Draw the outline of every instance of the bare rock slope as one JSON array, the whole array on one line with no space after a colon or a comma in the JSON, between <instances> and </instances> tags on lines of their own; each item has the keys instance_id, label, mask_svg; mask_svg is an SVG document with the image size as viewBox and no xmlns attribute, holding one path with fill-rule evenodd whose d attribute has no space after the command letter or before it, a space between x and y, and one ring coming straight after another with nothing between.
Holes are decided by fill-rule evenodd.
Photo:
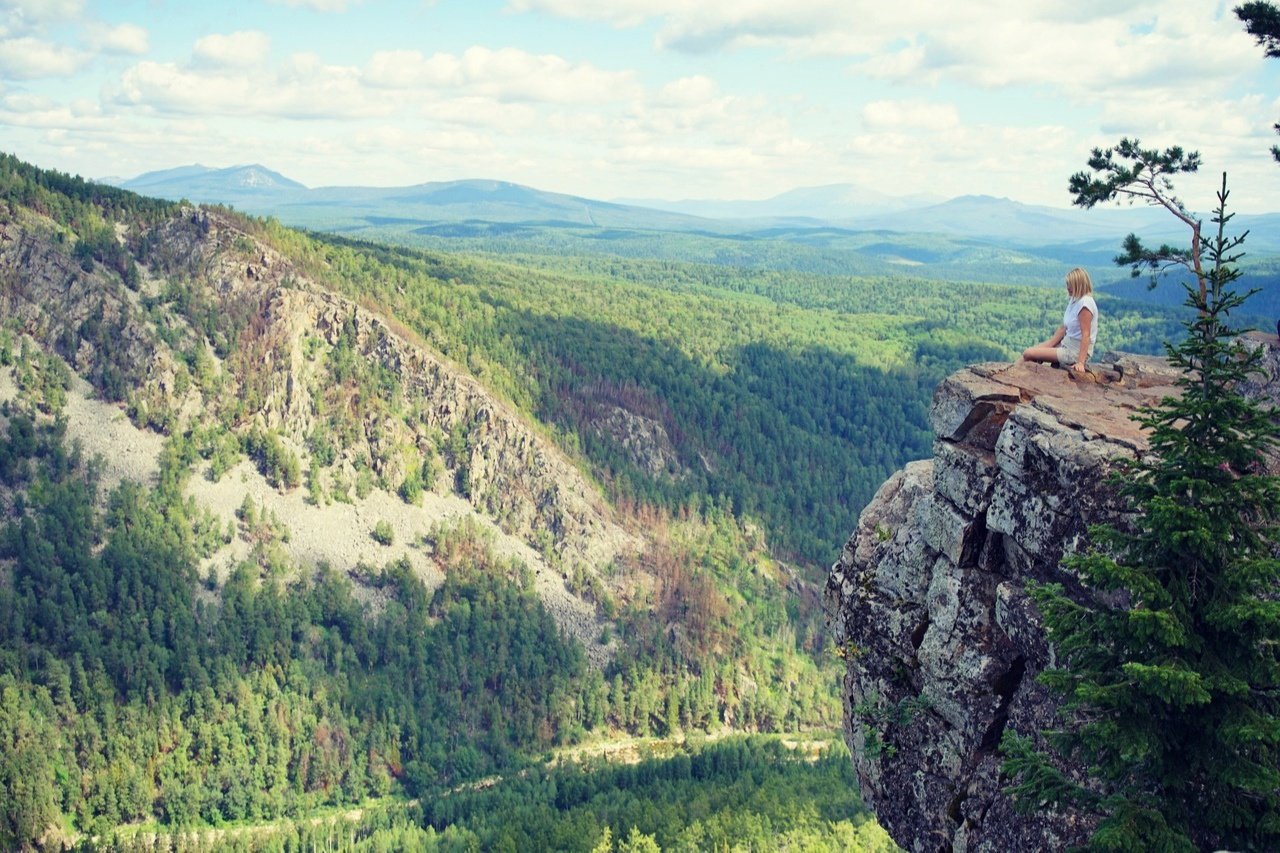
<instances>
[{"instance_id":1,"label":"bare rock slope","mask_svg":"<svg viewBox=\"0 0 1280 853\"><path fill-rule=\"evenodd\" d=\"M267 482L244 458L227 473L189 483L188 492L226 523L246 494L302 534L288 551L301 564L323 561L348 570L358 561L407 556L429 584L439 582L439 571L406 548L434 521L469 517L495 533L499 549L533 569L537 590L555 617L599 659L599 618L594 604L565 586L571 573L590 572L641 546L578 468L529 422L463 370L435 352L393 321L330 291L244 225L244 219L214 210L185 209L139 233L119 233L120 242L137 261L138 280L129 285L122 273L100 264L72 260L64 233L44 218L20 211L0 221L0 321L44 351L57 353L93 390L77 379L68 402L69 433L105 459L108 478L154 479L164 434L198 433L236 437L242 447L262 435L322 484L307 497L301 482ZM421 496L408 505L393 493L419 467L437 469ZM385 548L372 541L369 530L380 520L391 521L398 543ZM326 435L334 446L325 459L316 454L315 435ZM346 495L362 476L375 484L369 493ZM351 365L341 382L334 377L340 355ZM0 398L16 392L7 373L0 384ZM241 555L232 550L213 557L221 563Z\"/></svg>"},{"instance_id":2,"label":"bare rock slope","mask_svg":"<svg viewBox=\"0 0 1280 853\"><path fill-rule=\"evenodd\" d=\"M1061 557L1085 543L1089 525L1118 518L1106 476L1118 458L1144 452L1147 442L1130 414L1176 391L1170 366L1162 359L1112 354L1101 359L1108 368L1088 382L1048 366L1023 363L977 365L952 375L937 388L931 414L936 437L933 458L909 464L886 482L865 510L829 577L827 593L835 637L848 664L843 693L846 734L865 801L898 843L911 851L1059 849L1082 840L1089 828L1084 817L1067 814L1019 816L1002 790L998 744L1007 727L1028 735L1053 724L1054 701L1034 678L1051 660L1042 629L1025 590L1027 580L1070 582L1059 567ZM1258 337L1252 345L1266 347L1269 376L1276 375L1277 344ZM1253 393L1267 393L1264 382Z\"/></svg>"}]
</instances>

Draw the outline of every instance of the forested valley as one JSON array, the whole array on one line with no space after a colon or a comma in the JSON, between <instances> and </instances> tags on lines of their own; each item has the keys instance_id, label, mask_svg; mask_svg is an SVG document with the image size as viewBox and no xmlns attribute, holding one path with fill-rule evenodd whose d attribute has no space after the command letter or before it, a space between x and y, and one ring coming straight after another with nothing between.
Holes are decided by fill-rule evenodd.
<instances>
[{"instance_id":1,"label":"forested valley","mask_svg":"<svg viewBox=\"0 0 1280 853\"><path fill-rule=\"evenodd\" d=\"M783 837L806 849L886 849L855 797L843 746L800 755L768 735L824 740L839 728L835 651L828 647L814 583L885 476L930 449L927 405L936 381L963 362L1004 359L1057 323L1061 294L1031 287L904 278L871 279L608 256L480 255L392 247L285 229L276 222L142 198L3 157L0 161L0 250L11 262L0 285L0 369L17 391L0 409L0 713L0 848L133 849L513 849L636 850L766 846ZM534 567L498 549L489 528L466 520L426 529L411 545L438 583L410 562L302 565L283 556L290 525L250 499L230 519L194 501L189 484L250 467L281 493L303 490L311 506L359 502L377 489L416 506L426 492L465 500L503 530L524 530L518 495L498 494L476 461L488 422L477 418L440 430L437 406L371 353L391 351L347 318L331 336L304 334L296 349L272 331L268 285L258 280L270 254L290 271L276 289L336 293L385 318L402 339L444 355L494 395L487 413L508 406L562 453L645 546L604 566L571 559L563 515L536 516L526 532L544 567L592 609L606 661L594 663L538 597ZM102 463L67 438L73 366L102 402L118 404L133 423L165 438L154 483L105 482ZM1161 308L1108 300L1105 346L1153 350L1174 326ZM563 760L574 748L659 737L666 746L633 766ZM58 292L95 294L108 309L71 324L38 301ZM302 376L314 387L305 431L278 416ZM52 270L44 294L20 274L35 258ZM319 818L365 803L357 818ZM217 561L235 543L243 557Z\"/></svg>"},{"instance_id":2,"label":"forested valley","mask_svg":"<svg viewBox=\"0 0 1280 853\"><path fill-rule=\"evenodd\" d=\"M586 455L614 498L677 507L692 501L728 500L734 512L765 522L773 548L788 558L825 569L861 508L892 470L930 450L927 404L939 379L963 364L1013 358L1035 335L1060 323L1061 294L1040 288L903 278L852 278L614 258L523 256L505 262L359 243L317 234L305 246L299 234L295 250L331 287L390 306L395 316L545 423L558 428L562 444ZM1171 310L1112 300L1102 346L1153 353L1178 332ZM606 427L610 413L619 407L657 423L671 440L676 458L668 471L646 471L645 459ZM297 233L275 229L281 240Z\"/></svg>"}]
</instances>

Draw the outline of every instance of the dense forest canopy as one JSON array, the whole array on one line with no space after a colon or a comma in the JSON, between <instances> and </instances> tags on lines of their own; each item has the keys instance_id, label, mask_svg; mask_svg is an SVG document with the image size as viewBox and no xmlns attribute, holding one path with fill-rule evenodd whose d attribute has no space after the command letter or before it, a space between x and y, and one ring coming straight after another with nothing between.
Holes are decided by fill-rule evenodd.
<instances>
[{"instance_id":1,"label":"dense forest canopy","mask_svg":"<svg viewBox=\"0 0 1280 853\"><path fill-rule=\"evenodd\" d=\"M305 238L268 223L265 232L312 259L314 273L341 291L376 299L402 321L542 421L556 426L569 449L585 453L615 498L674 507L709 497L730 500L735 511L763 520L780 554L825 567L863 505L894 468L929 451L927 403L938 380L964 363L1011 358L1033 334L1060 323L1061 294L1038 288L900 278L850 278L618 258L522 256L502 261L365 244L327 235ZM1177 329L1174 311L1109 299L1101 347L1155 352ZM679 476L653 477L602 423L618 407L660 423L679 457Z\"/></svg>"},{"instance_id":2,"label":"dense forest canopy","mask_svg":"<svg viewBox=\"0 0 1280 853\"><path fill-rule=\"evenodd\" d=\"M0 638L0 846L22 848L43 837L85 840L131 822L170 828L287 821L368 798L422 798L490 775L531 772L559 750L612 738L835 729L836 673L809 578L830 558L879 484L895 467L929 452L928 399L943 374L968 361L1006 358L1058 318L1060 294L1032 287L743 269L731 265L602 256L490 255L404 249L288 230L274 222L150 200L1 157L0 224L22 252L50 251L67 283L117 295L119 308L52 333L61 319L37 313L0 322L0 368L18 390L0 411ZM258 296L222 286L221 269L244 269L268 250L288 259L297 274L386 316L402 336L445 354L559 445L649 539L645 552L615 565L565 567L567 584L594 605L613 656L594 667L533 593L528 565L500 555L476 525L438 526L416 543L446 580L430 587L406 564L292 566L279 547L289 527L248 498L234 519L218 517L189 497L193 474L216 480L247 457L275 490L305 489L311 503L360 500L376 487L412 503L434 488L469 497L466 429L439 434L391 479L366 457L348 482L329 477L337 456L367 445L368 426L413 420L403 384L343 327L331 343L309 336L299 347L318 378L317 417L304 442L291 442L261 416L273 392L270 367L290 354L266 335ZM104 484L100 464L65 439L71 364L136 423L165 436L156 484ZM694 836L690 816L636 819L636 840L678 847L770 831L817 833L831 850L858 836L854 806L840 790L809 788L823 820L760 818L758 796L724 777L736 800ZM1174 324L1171 313L1110 299L1104 344L1152 350ZM425 810L393 829L445 838L507 838L460 794L449 816ZM590 850L608 829L622 850L637 804L588 820L558 794L554 808L584 822L582 831L555 829L545 801L528 831L567 832ZM174 355L171 389L198 388L202 407L184 410L148 385L141 336ZM790 773L836 773L830 760L775 772L776 754L735 756L762 791ZM664 814L691 800L685 773L695 761L641 780L666 784ZM208 239L211 213L238 235L197 262L187 243ZM230 541L243 542L248 556L216 573L200 567ZM21 282L5 281L5 299L22 300Z\"/></svg>"}]
</instances>

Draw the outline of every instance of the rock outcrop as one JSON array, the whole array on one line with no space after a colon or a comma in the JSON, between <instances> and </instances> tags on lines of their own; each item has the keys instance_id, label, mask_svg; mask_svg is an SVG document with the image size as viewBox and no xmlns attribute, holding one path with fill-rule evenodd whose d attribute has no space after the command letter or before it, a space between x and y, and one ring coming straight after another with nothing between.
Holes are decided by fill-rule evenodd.
<instances>
[{"instance_id":1,"label":"rock outcrop","mask_svg":"<svg viewBox=\"0 0 1280 853\"><path fill-rule=\"evenodd\" d=\"M1143 453L1148 443L1130 414L1176 391L1172 369L1162 358L1110 355L1098 361L1108 368L1084 380L1050 366L1024 363L976 365L942 382L933 400L934 459L911 463L888 480L867 507L829 578L827 593L834 635L848 666L844 681L845 729L865 801L898 844L911 851L964 850L1002 851L1060 849L1082 840L1090 829L1087 817L1070 814L1017 815L1002 788L998 747L1006 728L1030 735L1054 724L1055 702L1034 677L1049 664L1051 653L1025 587L1028 580L1073 582L1059 566L1063 554L1082 547L1090 524L1122 520L1106 477L1118 458ZM1274 376L1277 345L1259 337Z\"/></svg>"},{"instance_id":2,"label":"rock outcrop","mask_svg":"<svg viewBox=\"0 0 1280 853\"><path fill-rule=\"evenodd\" d=\"M179 208L174 215L122 239L139 262L136 287L100 263L74 261L68 236L49 221L25 211L0 220L0 326L60 355L107 400L127 403L133 422L172 435L195 429L228 431L243 441L255 430L268 433L328 483L355 483L358 470L367 470L390 491L400 486L413 463L440 465L430 489L460 498L555 571L539 574L538 591L563 626L592 649L600 632L593 603L568 590L560 575L592 571L644 544L621 524L599 492L544 434L467 372L433 350L400 324L317 283L302 263L280 253L236 216L213 210ZM324 422L325 410L342 410L348 430L327 461L318 461L308 439ZM341 340L357 370L381 384L337 389L325 364ZM450 434L460 439L444 459L438 447ZM192 364L196 354L205 358L206 377ZM367 537L367 529L334 534Z\"/></svg>"}]
</instances>

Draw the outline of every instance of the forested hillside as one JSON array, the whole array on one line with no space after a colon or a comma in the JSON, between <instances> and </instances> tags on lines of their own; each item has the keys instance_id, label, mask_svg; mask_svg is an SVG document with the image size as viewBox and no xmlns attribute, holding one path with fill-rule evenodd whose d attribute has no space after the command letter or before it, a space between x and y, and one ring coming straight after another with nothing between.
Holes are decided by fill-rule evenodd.
<instances>
[{"instance_id":1,"label":"forested hillside","mask_svg":"<svg viewBox=\"0 0 1280 853\"><path fill-rule=\"evenodd\" d=\"M961 362L1003 357L1056 322L1059 294L1026 288L784 274L621 258L490 257L405 250L305 234L226 211L151 201L3 157L0 176L0 613L0 847L82 841L134 822L173 828L294 819L370 797L408 798L531 767L570 745L635 736L835 729L836 660L827 648L812 575L887 473L929 447L925 408L937 378ZM85 430L66 415L83 377L100 407L163 442L141 483L104 474L113 467L68 438ZM290 556L291 519L274 511L285 494L298 514L350 506L361 525L329 534L399 551L397 559L309 561ZM1108 302L1106 345L1145 345L1168 334L1164 316ZM365 514L389 495L409 519L398 528ZM204 501L210 487L237 488L234 514ZM499 829L423 813L434 832L458 822L482 838ZM643 829L677 844L679 830Z\"/></svg>"},{"instance_id":2,"label":"forested hillside","mask_svg":"<svg viewBox=\"0 0 1280 853\"><path fill-rule=\"evenodd\" d=\"M392 218L319 215L317 211L297 209L279 211L290 224L371 241L433 251L479 253L500 258L513 255L644 259L659 259L666 262L826 276L907 276L936 282L976 280L995 283L1040 284L1057 281L1063 263L1105 266L1115 252L1099 245L1071 246L1068 259L1061 258L1065 247L1026 248L999 244L989 239L883 230L857 230L809 223L802 226L762 227L721 234L714 230L664 230L630 227L589 227L572 223L430 222Z\"/></svg>"},{"instance_id":3,"label":"forested hillside","mask_svg":"<svg viewBox=\"0 0 1280 853\"><path fill-rule=\"evenodd\" d=\"M891 853L898 849L859 802L847 752L836 740L787 745L778 739L758 736L676 746L656 739L631 746L636 758L617 763L594 756L545 767L532 767L516 774L407 801L383 798L346 811L322 810L308 820L176 831L145 827L125 827L102 839L103 846L126 853L170 845L189 853L219 850L251 852L277 850L393 851L558 850L604 853L649 853L653 851L758 850L789 849Z\"/></svg>"},{"instance_id":4,"label":"forested hillside","mask_svg":"<svg viewBox=\"0 0 1280 853\"><path fill-rule=\"evenodd\" d=\"M0 608L9 617L0 631L0 789L0 847L73 839L141 820L179 827L304 817L315 809L382 795L407 796L525 765L555 748L602 738L699 732L829 730L835 725L834 678L811 588L770 556L762 532L711 501L674 512L635 504L623 518L605 506L571 465L478 385L360 308L324 293L284 251L317 257L325 248L233 215L158 204L6 160L0 173L4 319L0 333ZM475 516L418 530L405 559L385 564L305 565L286 558L290 526L250 492L231 518L193 498L193 485L229 478L283 493L305 491L309 505L367 504L372 492L390 492L411 509L429 495L468 505ZM68 441L67 401L77 394L73 372L87 378L102 402L165 439L153 482L105 482L105 465ZM596 636L571 635L545 603L547 587L566 589L594 613ZM497 535L527 542L528 561L497 552ZM333 533L390 543L391 534L376 526ZM582 644L588 641L606 656L592 667ZM590 562L611 541L613 560Z\"/></svg>"},{"instance_id":5,"label":"forested hillside","mask_svg":"<svg viewBox=\"0 0 1280 853\"><path fill-rule=\"evenodd\" d=\"M926 455L931 442L925 413L936 382L962 364L1009 358L1060 324L1062 296L1058 290L903 278L851 278L613 258L522 256L506 262L374 246L316 234L312 268L338 289L375 298L427 338L542 420L559 427L564 442L587 455L615 498L674 507L711 498L728 498L734 511L763 521L774 547L790 558L825 567L851 521L883 480L904 461ZM1176 330L1169 311L1110 300L1100 347L1155 352Z\"/></svg>"}]
</instances>

